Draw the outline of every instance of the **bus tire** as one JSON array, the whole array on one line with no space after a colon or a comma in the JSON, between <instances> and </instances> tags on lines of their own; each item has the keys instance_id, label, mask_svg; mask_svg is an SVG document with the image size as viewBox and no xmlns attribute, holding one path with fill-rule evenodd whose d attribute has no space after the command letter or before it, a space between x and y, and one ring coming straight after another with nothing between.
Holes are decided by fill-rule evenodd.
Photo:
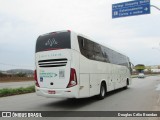
<instances>
[{"instance_id":1,"label":"bus tire","mask_svg":"<svg viewBox=\"0 0 160 120\"><path fill-rule=\"evenodd\" d=\"M124 89L127 89L129 84L129 80L127 78L126 83L126 87L125 85Z\"/></svg>"},{"instance_id":2,"label":"bus tire","mask_svg":"<svg viewBox=\"0 0 160 120\"><path fill-rule=\"evenodd\" d=\"M99 95L97 96L99 100L101 100L105 98L106 94L106 87L105 83L102 82L101 84L100 91Z\"/></svg>"}]
</instances>

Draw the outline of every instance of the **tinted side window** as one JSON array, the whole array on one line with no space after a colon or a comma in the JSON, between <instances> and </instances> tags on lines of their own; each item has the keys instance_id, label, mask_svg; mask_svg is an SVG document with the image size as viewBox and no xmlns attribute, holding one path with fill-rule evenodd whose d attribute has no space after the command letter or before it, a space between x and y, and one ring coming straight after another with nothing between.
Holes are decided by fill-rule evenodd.
<instances>
[{"instance_id":1,"label":"tinted side window","mask_svg":"<svg viewBox=\"0 0 160 120\"><path fill-rule=\"evenodd\" d=\"M112 53L110 49L106 47L105 49L105 53L107 58L107 60L109 63L113 63L111 62L112 60L112 54L110 53Z\"/></svg>"},{"instance_id":2,"label":"tinted side window","mask_svg":"<svg viewBox=\"0 0 160 120\"><path fill-rule=\"evenodd\" d=\"M129 64L126 56L123 55L123 61L122 62L124 66L129 67L128 64Z\"/></svg>"},{"instance_id":3,"label":"tinted side window","mask_svg":"<svg viewBox=\"0 0 160 120\"><path fill-rule=\"evenodd\" d=\"M95 58L94 59L95 56L93 50L94 43L91 41L87 39L85 39L85 40L87 44L87 46L88 58L94 60Z\"/></svg>"},{"instance_id":4,"label":"tinted side window","mask_svg":"<svg viewBox=\"0 0 160 120\"><path fill-rule=\"evenodd\" d=\"M101 52L101 49L99 44L95 43L94 44L94 52L97 53L97 54Z\"/></svg>"},{"instance_id":5,"label":"tinted side window","mask_svg":"<svg viewBox=\"0 0 160 120\"><path fill-rule=\"evenodd\" d=\"M80 36L78 36L78 41L80 49L81 51L84 46L84 41L82 37Z\"/></svg>"},{"instance_id":6,"label":"tinted side window","mask_svg":"<svg viewBox=\"0 0 160 120\"><path fill-rule=\"evenodd\" d=\"M103 59L104 62L110 63L109 57L108 54L107 48L103 46L101 46L101 48Z\"/></svg>"},{"instance_id":7,"label":"tinted side window","mask_svg":"<svg viewBox=\"0 0 160 120\"><path fill-rule=\"evenodd\" d=\"M90 51L93 51L93 44L94 46L93 42L87 39L85 39L86 46L87 48L86 49Z\"/></svg>"},{"instance_id":8,"label":"tinted side window","mask_svg":"<svg viewBox=\"0 0 160 120\"><path fill-rule=\"evenodd\" d=\"M80 49L83 49L92 51L93 49L93 42L87 39L80 36L78 36L78 38Z\"/></svg>"},{"instance_id":9,"label":"tinted side window","mask_svg":"<svg viewBox=\"0 0 160 120\"><path fill-rule=\"evenodd\" d=\"M89 59L95 60L94 59L93 46L93 42L87 39L80 36L78 36L78 40L81 53L83 55Z\"/></svg>"},{"instance_id":10,"label":"tinted side window","mask_svg":"<svg viewBox=\"0 0 160 120\"><path fill-rule=\"evenodd\" d=\"M94 43L94 50L95 56L95 60L104 62L108 62L108 58L106 52L105 53L105 48L102 46L96 43Z\"/></svg>"},{"instance_id":11,"label":"tinted side window","mask_svg":"<svg viewBox=\"0 0 160 120\"><path fill-rule=\"evenodd\" d=\"M81 54L89 59L99 61L115 64L120 65L127 66L128 68L128 63L126 58L127 57L111 49L98 44L99 43L96 43L92 41L87 39L80 36L78 36L78 40Z\"/></svg>"},{"instance_id":12,"label":"tinted side window","mask_svg":"<svg viewBox=\"0 0 160 120\"><path fill-rule=\"evenodd\" d=\"M114 64L121 65L128 67L128 62L126 56L123 55L119 53L116 54L118 55L116 55L118 59L116 61Z\"/></svg>"},{"instance_id":13,"label":"tinted side window","mask_svg":"<svg viewBox=\"0 0 160 120\"><path fill-rule=\"evenodd\" d=\"M78 36L78 41L81 54L85 56L86 57L87 57L85 48L84 45L85 47L84 42L84 38L80 36Z\"/></svg>"},{"instance_id":14,"label":"tinted side window","mask_svg":"<svg viewBox=\"0 0 160 120\"><path fill-rule=\"evenodd\" d=\"M112 55L113 51L109 48L107 48L107 51L110 63L114 64L113 63L113 59Z\"/></svg>"}]
</instances>

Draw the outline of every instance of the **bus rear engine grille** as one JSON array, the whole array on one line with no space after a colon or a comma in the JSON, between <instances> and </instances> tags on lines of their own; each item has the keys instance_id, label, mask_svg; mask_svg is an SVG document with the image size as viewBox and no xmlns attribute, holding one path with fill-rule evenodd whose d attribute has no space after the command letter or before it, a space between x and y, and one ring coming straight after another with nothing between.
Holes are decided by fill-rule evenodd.
<instances>
[{"instance_id":1,"label":"bus rear engine grille","mask_svg":"<svg viewBox=\"0 0 160 120\"><path fill-rule=\"evenodd\" d=\"M42 60L38 61L39 67L57 67L66 66L67 62L67 59L65 58L61 58L63 59L54 59Z\"/></svg>"}]
</instances>

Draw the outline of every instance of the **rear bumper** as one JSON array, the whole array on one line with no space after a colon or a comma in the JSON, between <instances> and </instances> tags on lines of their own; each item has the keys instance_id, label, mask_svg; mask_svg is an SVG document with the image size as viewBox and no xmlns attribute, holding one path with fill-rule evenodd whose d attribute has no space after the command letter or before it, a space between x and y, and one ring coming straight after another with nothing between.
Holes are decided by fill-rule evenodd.
<instances>
[{"instance_id":1,"label":"rear bumper","mask_svg":"<svg viewBox=\"0 0 160 120\"><path fill-rule=\"evenodd\" d=\"M79 94L78 96L78 86L70 87L72 88L60 89L54 89L42 88L35 86L36 93L39 97L40 96L51 98L78 98ZM50 93L47 91L54 91L54 93Z\"/></svg>"}]
</instances>

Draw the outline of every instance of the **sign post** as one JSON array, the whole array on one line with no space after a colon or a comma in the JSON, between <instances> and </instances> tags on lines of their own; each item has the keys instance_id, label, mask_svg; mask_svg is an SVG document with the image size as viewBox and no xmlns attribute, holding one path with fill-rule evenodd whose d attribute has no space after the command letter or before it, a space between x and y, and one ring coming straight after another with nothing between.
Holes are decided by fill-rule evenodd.
<instances>
[{"instance_id":1,"label":"sign post","mask_svg":"<svg viewBox=\"0 0 160 120\"><path fill-rule=\"evenodd\" d=\"M139 15L150 14L150 0L135 0L133 1L125 2L114 4L112 4L112 18L114 18L112 19L121 17L134 16Z\"/></svg>"}]
</instances>

